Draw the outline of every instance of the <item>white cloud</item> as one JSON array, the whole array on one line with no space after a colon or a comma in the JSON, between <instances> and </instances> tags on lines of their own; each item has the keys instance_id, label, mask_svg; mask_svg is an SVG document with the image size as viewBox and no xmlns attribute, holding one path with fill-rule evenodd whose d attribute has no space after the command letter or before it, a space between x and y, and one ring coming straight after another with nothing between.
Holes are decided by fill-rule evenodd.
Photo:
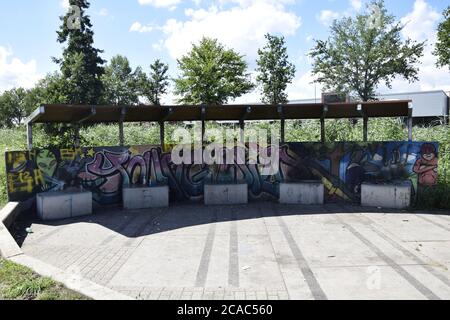
<instances>
[{"instance_id":1,"label":"white cloud","mask_svg":"<svg viewBox=\"0 0 450 320\"><path fill-rule=\"evenodd\" d=\"M403 31L403 35L410 38L414 40L421 41L429 39L431 37L435 38L435 26L441 15L433 9L428 3L423 0L416 0L413 11L411 12L401 19L401 22L406 25Z\"/></svg>"},{"instance_id":2,"label":"white cloud","mask_svg":"<svg viewBox=\"0 0 450 320\"><path fill-rule=\"evenodd\" d=\"M322 23L323 25L328 26L336 19L340 17L340 14L337 12L329 10L322 10L318 16L317 17L318 21Z\"/></svg>"},{"instance_id":3,"label":"white cloud","mask_svg":"<svg viewBox=\"0 0 450 320\"><path fill-rule=\"evenodd\" d=\"M310 70L305 73L298 75L288 87L287 86L288 97L290 101L294 100L303 99L310 99L316 97L320 102L321 97L322 87L319 83L315 84L314 81L315 79Z\"/></svg>"},{"instance_id":4,"label":"white cloud","mask_svg":"<svg viewBox=\"0 0 450 320\"><path fill-rule=\"evenodd\" d=\"M282 6L286 4L291 4L295 3L295 0L220 0L218 1L222 4L231 3L237 4L242 7L247 7L252 5L256 3L265 3L275 5Z\"/></svg>"},{"instance_id":5,"label":"white cloud","mask_svg":"<svg viewBox=\"0 0 450 320\"><path fill-rule=\"evenodd\" d=\"M108 10L106 8L102 8L99 12L99 15L102 16L107 16L108 14Z\"/></svg>"},{"instance_id":6,"label":"white cloud","mask_svg":"<svg viewBox=\"0 0 450 320\"><path fill-rule=\"evenodd\" d=\"M267 33L278 33L289 36L294 34L301 24L301 19L293 13L286 11L279 1L275 5L273 0L264 0L260 1L250 0L221 0L239 4L227 10L222 10L215 6L211 6L208 10L201 9L197 10L191 9L186 9L185 14L188 19L187 21L181 21L174 19L168 19L162 29L166 36L164 44L169 53L172 58L178 58L190 50L192 43L198 42L203 36L216 38L227 46L234 49L247 56L250 60L254 60L257 53L257 49L263 45L265 41L264 36Z\"/></svg>"},{"instance_id":7,"label":"white cloud","mask_svg":"<svg viewBox=\"0 0 450 320\"><path fill-rule=\"evenodd\" d=\"M0 92L11 89L15 87L20 87L29 88L33 87L40 78L40 75L38 75L36 61L32 60L26 63L22 62L19 58L13 56L12 50L4 47L0 45Z\"/></svg>"},{"instance_id":8,"label":"white cloud","mask_svg":"<svg viewBox=\"0 0 450 320\"><path fill-rule=\"evenodd\" d=\"M310 70L304 73L297 75L291 84L289 84L286 90L288 94L288 100L290 101L304 99L312 99L316 97L319 103L321 99L322 86L319 84L313 84L315 78L312 75ZM249 103L253 103L260 102L262 93L261 93L259 88L251 92L236 99L233 103L242 104ZM256 73L252 71L252 81L255 82L256 80Z\"/></svg>"},{"instance_id":9,"label":"white cloud","mask_svg":"<svg viewBox=\"0 0 450 320\"><path fill-rule=\"evenodd\" d=\"M192 20L200 20L204 19L209 15L212 10L216 10L214 11L217 12L217 8L215 7L211 7L209 13L207 10L203 9L195 10L191 8L185 10L185 15L192 18Z\"/></svg>"},{"instance_id":10,"label":"white cloud","mask_svg":"<svg viewBox=\"0 0 450 320\"><path fill-rule=\"evenodd\" d=\"M414 6L413 11L409 13L401 19L401 22L406 25L402 32L403 38L409 38L416 41L427 41L423 56L421 60L422 64L419 65L419 81L410 84L402 79L396 79L393 84L393 91L415 91L419 90L423 91L428 90L443 90L450 91L450 75L447 68L436 68L436 58L433 53L437 39L436 29L440 18L440 14L424 0L416 0ZM383 92L388 90L384 87L379 89Z\"/></svg>"},{"instance_id":11,"label":"white cloud","mask_svg":"<svg viewBox=\"0 0 450 320\"><path fill-rule=\"evenodd\" d=\"M163 50L163 46L164 44L163 40L159 40L158 42L152 44L152 48L156 51L161 51Z\"/></svg>"},{"instance_id":12,"label":"white cloud","mask_svg":"<svg viewBox=\"0 0 450 320\"><path fill-rule=\"evenodd\" d=\"M351 7L355 10L358 11L360 11L362 7L362 0L350 0Z\"/></svg>"},{"instance_id":13,"label":"white cloud","mask_svg":"<svg viewBox=\"0 0 450 320\"><path fill-rule=\"evenodd\" d=\"M154 27L153 27L149 25L143 25L139 22L134 22L131 26L129 30L131 32L136 32L143 33L150 32L154 30Z\"/></svg>"},{"instance_id":14,"label":"white cloud","mask_svg":"<svg viewBox=\"0 0 450 320\"><path fill-rule=\"evenodd\" d=\"M316 17L318 21L324 25L324 26L329 27L335 19L338 19L344 17L350 17L355 15L359 13L361 10L363 6L363 1L361 0L349 0L349 7L343 11L337 12L338 11L328 10L322 10Z\"/></svg>"},{"instance_id":15,"label":"white cloud","mask_svg":"<svg viewBox=\"0 0 450 320\"><path fill-rule=\"evenodd\" d=\"M174 7L182 1L180 0L138 0L139 4L142 5L149 5L160 8L169 8L173 10Z\"/></svg>"},{"instance_id":16,"label":"white cloud","mask_svg":"<svg viewBox=\"0 0 450 320\"><path fill-rule=\"evenodd\" d=\"M60 5L63 9L67 10L70 6L69 0L62 0L60 1Z\"/></svg>"}]
</instances>

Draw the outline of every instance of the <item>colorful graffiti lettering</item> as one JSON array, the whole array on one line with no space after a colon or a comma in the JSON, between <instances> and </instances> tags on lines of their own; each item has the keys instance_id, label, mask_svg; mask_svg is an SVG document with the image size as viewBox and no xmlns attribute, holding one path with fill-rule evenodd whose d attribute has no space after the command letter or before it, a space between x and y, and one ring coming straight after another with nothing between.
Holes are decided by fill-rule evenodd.
<instances>
[{"instance_id":1,"label":"colorful graffiti lettering","mask_svg":"<svg viewBox=\"0 0 450 320\"><path fill-rule=\"evenodd\" d=\"M187 164L175 165L171 160L171 153L163 150L158 146L107 147L102 148L56 149L10 152L6 152L6 162L8 193L11 201L22 201L30 198L40 192L59 190L75 187L92 191L95 201L100 204L115 204L121 202L121 191L123 187L135 185L169 185L172 199L183 200L200 200L203 195L204 183L247 182L251 198L267 197L278 197L280 183L307 180L319 180L324 183L327 201L344 201L359 202L360 187L363 182L379 183L402 180L411 180L416 191L419 185L434 185L437 179L438 151L438 143L406 142L389 142L355 143L345 143L287 143L281 147L279 155L280 169L277 174L268 176L261 175L261 165L238 161L233 164L207 165L203 164ZM223 150L224 156L229 152L245 154L248 160L248 150L238 150L236 146L234 150Z\"/></svg>"}]
</instances>

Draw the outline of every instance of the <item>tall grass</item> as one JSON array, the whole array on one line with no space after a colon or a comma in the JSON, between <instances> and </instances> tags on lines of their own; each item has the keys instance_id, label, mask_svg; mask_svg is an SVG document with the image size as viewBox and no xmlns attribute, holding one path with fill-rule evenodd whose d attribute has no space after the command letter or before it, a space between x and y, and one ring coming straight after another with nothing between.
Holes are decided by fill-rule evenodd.
<instances>
[{"instance_id":1,"label":"tall grass","mask_svg":"<svg viewBox=\"0 0 450 320\"><path fill-rule=\"evenodd\" d=\"M435 187L424 190L417 204L421 207L450 209L450 127L445 125L437 126L414 126L413 131L413 137L415 141L436 141L440 143L439 166L439 184ZM26 150L26 132L24 127L13 129L0 129L0 207L7 202L4 155L5 151ZM402 121L398 119L370 119L368 129L368 141L396 141L407 140L407 131ZM354 122L345 119L343 120L326 120L326 141L363 141L362 121ZM118 125L98 125L81 129L82 146L114 146L119 144L119 130ZM320 141L320 122L316 120L298 120L294 121L287 121L285 129L287 142L297 142ZM128 124L124 125L125 144L132 145L159 144L159 126L155 124L144 123L140 124ZM37 126L34 131L34 147L43 148L52 145L52 139L45 135L43 129ZM246 129L272 129L279 130L281 124L277 121L273 122L250 122L246 125ZM175 129L180 127L180 124L167 124L166 129L166 144L176 143L172 139L172 134ZM207 128L216 128L220 127L237 128L237 125L230 124L222 125L213 122L207 123ZM185 127L192 130L190 126Z\"/></svg>"},{"instance_id":2,"label":"tall grass","mask_svg":"<svg viewBox=\"0 0 450 320\"><path fill-rule=\"evenodd\" d=\"M26 147L26 132L24 128L19 128L15 129L4 129L0 130L0 209L6 203L7 199L6 181L5 158L5 152L15 150L24 150Z\"/></svg>"}]
</instances>

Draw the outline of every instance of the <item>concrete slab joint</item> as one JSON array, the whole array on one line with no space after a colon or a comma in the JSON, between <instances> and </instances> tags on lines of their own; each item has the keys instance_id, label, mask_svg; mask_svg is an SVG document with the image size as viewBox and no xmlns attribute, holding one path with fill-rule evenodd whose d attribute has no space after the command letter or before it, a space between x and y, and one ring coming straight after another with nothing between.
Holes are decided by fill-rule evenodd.
<instances>
[{"instance_id":1,"label":"concrete slab joint","mask_svg":"<svg viewBox=\"0 0 450 320\"><path fill-rule=\"evenodd\" d=\"M300 182L286 183L280 183L280 190L279 203L284 204L296 204L315 205L319 205L324 204L324 186L322 182L318 181L298 181Z\"/></svg>"}]
</instances>

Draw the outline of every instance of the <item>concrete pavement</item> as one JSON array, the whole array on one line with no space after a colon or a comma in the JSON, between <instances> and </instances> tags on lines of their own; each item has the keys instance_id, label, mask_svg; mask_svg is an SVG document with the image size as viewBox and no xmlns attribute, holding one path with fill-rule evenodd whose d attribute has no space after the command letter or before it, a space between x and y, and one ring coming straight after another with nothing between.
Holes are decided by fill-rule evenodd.
<instances>
[{"instance_id":1,"label":"concrete pavement","mask_svg":"<svg viewBox=\"0 0 450 320\"><path fill-rule=\"evenodd\" d=\"M26 254L74 274L138 299L450 299L450 216L444 213L384 212L345 205L305 206L298 205L290 206L267 202L252 202L246 205L206 207L201 204L178 204L169 208L132 211L109 209L90 217L73 218L48 224L37 221L30 221L33 232L23 240L22 249Z\"/></svg>"}]
</instances>

